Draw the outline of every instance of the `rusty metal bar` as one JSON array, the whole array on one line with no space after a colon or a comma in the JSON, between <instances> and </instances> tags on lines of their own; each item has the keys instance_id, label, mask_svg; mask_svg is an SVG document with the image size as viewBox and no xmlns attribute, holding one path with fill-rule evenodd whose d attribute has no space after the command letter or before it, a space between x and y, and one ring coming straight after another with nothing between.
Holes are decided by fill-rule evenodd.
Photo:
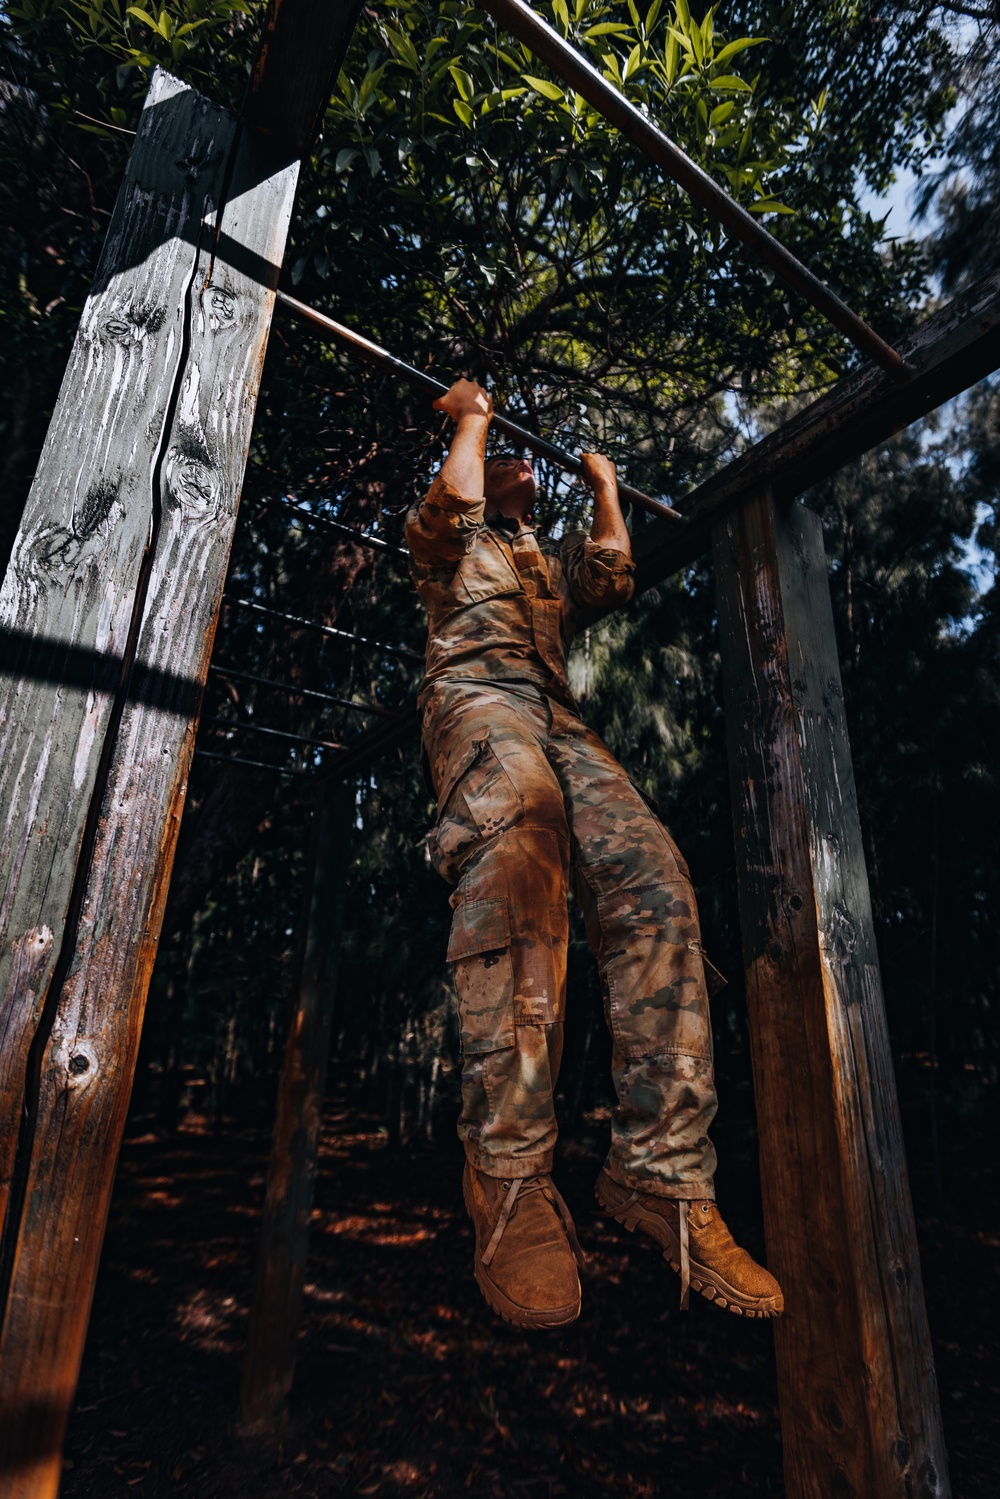
<instances>
[{"instance_id":1,"label":"rusty metal bar","mask_svg":"<svg viewBox=\"0 0 1000 1499\"><path fill-rule=\"evenodd\" d=\"M194 757L252 768L258 768L267 769L281 775L296 777L310 774L305 770L293 770L277 765L272 762L263 762L215 752L196 747L194 751Z\"/></svg>"},{"instance_id":2,"label":"rusty metal bar","mask_svg":"<svg viewBox=\"0 0 1000 1499\"><path fill-rule=\"evenodd\" d=\"M728 233L746 245L900 386L906 384L911 374L902 357L724 190L574 48L565 41L522 0L480 0L483 7L648 156L692 198L724 226Z\"/></svg>"},{"instance_id":3,"label":"rusty metal bar","mask_svg":"<svg viewBox=\"0 0 1000 1499\"><path fill-rule=\"evenodd\" d=\"M331 693L280 682L220 664L211 663L208 672L233 680L244 681L293 696L307 697L362 714L389 718L393 711L378 705L357 703Z\"/></svg>"},{"instance_id":4,"label":"rusty metal bar","mask_svg":"<svg viewBox=\"0 0 1000 1499\"><path fill-rule=\"evenodd\" d=\"M388 554L405 561L409 560L408 550L388 542L383 539L357 530L329 517L309 511L286 496L280 496L277 501L283 508L309 522L350 539L359 545L370 548L379 553Z\"/></svg>"},{"instance_id":5,"label":"rusty metal bar","mask_svg":"<svg viewBox=\"0 0 1000 1499\"><path fill-rule=\"evenodd\" d=\"M256 733L276 737L295 743L341 751L346 747L342 744L312 736L305 736L289 731L283 731L269 726L257 724L248 720L230 720L217 715L212 715L201 719L204 724L231 730Z\"/></svg>"},{"instance_id":6,"label":"rusty metal bar","mask_svg":"<svg viewBox=\"0 0 1000 1499\"><path fill-rule=\"evenodd\" d=\"M351 349L366 361L390 372L436 398L446 393L448 386L396 357L380 346L315 309L279 290L276 300L295 314L321 328L336 341ZM540 437L500 414L494 413L492 427L564 470L578 476L582 474L583 468L581 460L554 444ZM618 490L621 499L667 522L681 526L684 522L670 506L625 483L619 483Z\"/></svg>"},{"instance_id":7,"label":"rusty metal bar","mask_svg":"<svg viewBox=\"0 0 1000 1499\"><path fill-rule=\"evenodd\" d=\"M302 628L310 629L328 636L423 664L424 656L409 649L380 642L312 620L297 616L224 593L222 604L254 612Z\"/></svg>"}]
</instances>

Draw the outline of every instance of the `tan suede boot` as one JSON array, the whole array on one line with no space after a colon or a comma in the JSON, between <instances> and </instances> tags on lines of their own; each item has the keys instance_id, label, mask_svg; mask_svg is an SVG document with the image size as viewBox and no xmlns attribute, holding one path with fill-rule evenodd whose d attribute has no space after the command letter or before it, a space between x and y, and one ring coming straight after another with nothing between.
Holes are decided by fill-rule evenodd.
<instances>
[{"instance_id":1,"label":"tan suede boot","mask_svg":"<svg viewBox=\"0 0 1000 1499\"><path fill-rule=\"evenodd\" d=\"M734 1241L712 1200L684 1201L632 1190L619 1184L602 1168L595 1187L596 1196L607 1213L629 1229L649 1235L663 1248L665 1258L681 1276L681 1309L687 1309L689 1286L709 1300L739 1315L755 1318L778 1317L784 1309L783 1294L775 1278Z\"/></svg>"},{"instance_id":2,"label":"tan suede boot","mask_svg":"<svg viewBox=\"0 0 1000 1499\"><path fill-rule=\"evenodd\" d=\"M464 1201L476 1231L475 1277L490 1307L506 1320L518 1326L532 1328L555 1327L571 1322L580 1314L581 1292L577 1264L582 1258L571 1215L548 1175L504 1181L481 1173L466 1162L463 1180Z\"/></svg>"}]
</instances>

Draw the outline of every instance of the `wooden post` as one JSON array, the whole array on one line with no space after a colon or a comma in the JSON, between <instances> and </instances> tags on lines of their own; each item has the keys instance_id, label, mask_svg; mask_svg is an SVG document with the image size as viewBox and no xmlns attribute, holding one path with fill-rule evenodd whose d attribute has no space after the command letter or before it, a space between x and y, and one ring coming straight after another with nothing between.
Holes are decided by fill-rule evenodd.
<instances>
[{"instance_id":1,"label":"wooden post","mask_svg":"<svg viewBox=\"0 0 1000 1499\"><path fill-rule=\"evenodd\" d=\"M246 1432L272 1432L282 1423L293 1379L336 988L355 805L354 782L337 784L328 780L319 787L314 815L305 901L300 933L295 996L281 1075L242 1380L241 1419Z\"/></svg>"},{"instance_id":2,"label":"wooden post","mask_svg":"<svg viewBox=\"0 0 1000 1499\"><path fill-rule=\"evenodd\" d=\"M4 876L0 960L0 1182L6 1190L0 1342L0 1467L6 1499L42 1499L57 1492L62 1439L78 1371L211 647L228 558L298 166L220 109L160 72L151 86L91 296L87 303L0 600L4 651L0 681L0 867Z\"/></svg>"},{"instance_id":3,"label":"wooden post","mask_svg":"<svg viewBox=\"0 0 1000 1499\"><path fill-rule=\"evenodd\" d=\"M781 507L763 490L716 525L714 541L742 922L769 1259L785 1291L786 1313L775 1327L786 1482L789 1499L943 1499L950 1491L870 905L820 520L798 503Z\"/></svg>"}]
</instances>

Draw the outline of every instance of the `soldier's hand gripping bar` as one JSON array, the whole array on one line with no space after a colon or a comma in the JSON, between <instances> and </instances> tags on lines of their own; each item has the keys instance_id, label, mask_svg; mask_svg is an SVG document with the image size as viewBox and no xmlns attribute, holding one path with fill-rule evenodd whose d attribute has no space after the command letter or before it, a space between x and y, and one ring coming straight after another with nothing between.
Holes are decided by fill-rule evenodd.
<instances>
[{"instance_id":1,"label":"soldier's hand gripping bar","mask_svg":"<svg viewBox=\"0 0 1000 1499\"><path fill-rule=\"evenodd\" d=\"M397 358L385 349L315 309L279 290L276 300L295 314L321 329L330 337L370 363L396 374L417 388L437 397L447 393L448 386ZM576 475L582 475L582 463L580 459L499 414L493 414L492 426L537 455ZM618 483L619 498L653 515L664 518L682 528L687 522L673 508L626 484Z\"/></svg>"}]
</instances>

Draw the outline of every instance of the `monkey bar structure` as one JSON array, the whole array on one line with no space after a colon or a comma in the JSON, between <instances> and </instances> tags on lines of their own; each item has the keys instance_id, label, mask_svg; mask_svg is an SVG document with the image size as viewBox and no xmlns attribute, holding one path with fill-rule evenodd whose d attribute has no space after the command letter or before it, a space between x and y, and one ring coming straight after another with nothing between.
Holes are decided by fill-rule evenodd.
<instances>
[{"instance_id":1,"label":"monkey bar structure","mask_svg":"<svg viewBox=\"0 0 1000 1499\"><path fill-rule=\"evenodd\" d=\"M255 69L240 119L160 72L153 80L0 597L2 943L0 947L0 1315L0 1471L6 1499L45 1499L57 1493L63 1435L72 1405L207 673L239 674L239 664L210 664L260 379L301 159L313 141L361 8L360 0L271 0ZM519 0L483 0L486 6L873 359L666 513L634 524L639 586L650 586L710 548L717 580L743 936L770 1262L785 1286L787 1313L775 1326L786 1484L790 1499L945 1499L950 1489L883 1005L819 519L796 500L807 487L1000 366L1000 274L934 315L897 352L867 327ZM336 967L339 908L347 872L352 779L415 731L415 713L349 703L378 721L337 754L318 784L293 1020L280 1092L242 1397L245 1425L273 1426L291 1386ZM347 330L289 300L289 309L338 338Z\"/></svg>"}]
</instances>

